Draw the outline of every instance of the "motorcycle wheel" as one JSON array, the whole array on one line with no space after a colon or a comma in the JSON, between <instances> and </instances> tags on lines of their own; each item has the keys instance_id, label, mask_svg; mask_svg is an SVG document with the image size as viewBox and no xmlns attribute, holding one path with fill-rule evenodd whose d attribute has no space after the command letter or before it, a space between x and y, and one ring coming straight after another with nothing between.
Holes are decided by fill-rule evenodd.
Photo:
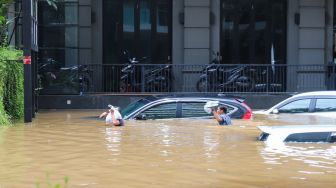
<instances>
[{"instance_id":1,"label":"motorcycle wheel","mask_svg":"<svg viewBox=\"0 0 336 188\"><path fill-rule=\"evenodd\" d=\"M197 91L200 92L205 92L209 91L210 87L208 82L206 78L202 78L197 82L196 87Z\"/></svg>"},{"instance_id":2,"label":"motorcycle wheel","mask_svg":"<svg viewBox=\"0 0 336 188\"><path fill-rule=\"evenodd\" d=\"M153 84L149 84L149 86L146 90L146 91L153 92L169 92L170 88L169 90L169 80L165 79L163 80L162 80L158 82Z\"/></svg>"},{"instance_id":3,"label":"motorcycle wheel","mask_svg":"<svg viewBox=\"0 0 336 188\"><path fill-rule=\"evenodd\" d=\"M89 76L83 75L81 86L81 91L84 92L88 92L93 91L93 84L91 78Z\"/></svg>"},{"instance_id":4,"label":"motorcycle wheel","mask_svg":"<svg viewBox=\"0 0 336 188\"><path fill-rule=\"evenodd\" d=\"M245 76L241 76L235 81L236 87L237 85L237 90L241 92L249 92L253 91L253 90L255 87L255 80L251 77Z\"/></svg>"},{"instance_id":5,"label":"motorcycle wheel","mask_svg":"<svg viewBox=\"0 0 336 188\"><path fill-rule=\"evenodd\" d=\"M129 88L128 89L128 85L125 80L121 80L119 84L119 91L122 92L127 92Z\"/></svg>"}]
</instances>

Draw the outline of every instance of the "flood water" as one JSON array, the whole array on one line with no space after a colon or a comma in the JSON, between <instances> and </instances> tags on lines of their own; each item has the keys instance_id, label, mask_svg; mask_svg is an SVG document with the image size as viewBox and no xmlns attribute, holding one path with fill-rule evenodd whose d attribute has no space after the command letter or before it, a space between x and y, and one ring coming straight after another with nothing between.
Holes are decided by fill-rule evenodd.
<instances>
[{"instance_id":1,"label":"flood water","mask_svg":"<svg viewBox=\"0 0 336 188\"><path fill-rule=\"evenodd\" d=\"M172 120L150 121L127 121L125 127L117 127L105 126L103 122L91 117L98 115L100 111L41 111L32 124L23 125L7 128L0 128L0 188L25 187L49 187L48 183L53 185L63 182L64 176L69 178L68 187L336 187L336 144L287 144L279 146L270 146L256 140L260 132L255 126L262 125L282 125L289 121L293 124L323 123L336 124L336 120L328 120L324 118L291 116L266 118L258 115L251 121L233 120L234 126L230 127L221 127L213 120Z\"/></svg>"}]
</instances>

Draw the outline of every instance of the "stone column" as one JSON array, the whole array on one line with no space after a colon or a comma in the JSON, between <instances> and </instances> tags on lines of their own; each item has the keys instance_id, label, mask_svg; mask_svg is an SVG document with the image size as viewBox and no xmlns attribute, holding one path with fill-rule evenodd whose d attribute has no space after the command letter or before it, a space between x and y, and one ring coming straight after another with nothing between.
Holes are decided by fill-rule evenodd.
<instances>
[{"instance_id":1,"label":"stone column","mask_svg":"<svg viewBox=\"0 0 336 188\"><path fill-rule=\"evenodd\" d=\"M298 47L298 64L300 65L304 64L313 65L325 65L327 61L326 53L327 47L327 37L326 33L328 28L326 20L327 10L326 6L327 6L326 0L299 0L299 11L300 17ZM304 69L299 69L297 73L298 75L297 91L302 91L325 90L326 88L326 83L324 69L318 69L321 67L308 67Z\"/></svg>"},{"instance_id":2,"label":"stone column","mask_svg":"<svg viewBox=\"0 0 336 188\"><path fill-rule=\"evenodd\" d=\"M184 65L201 65L208 64L210 59L210 11L211 7L210 0L185 0L184 5ZM188 72L184 74L184 86L186 91L196 91L196 83L199 77L199 74L195 74ZM194 67L187 70L196 70L201 68Z\"/></svg>"}]
</instances>

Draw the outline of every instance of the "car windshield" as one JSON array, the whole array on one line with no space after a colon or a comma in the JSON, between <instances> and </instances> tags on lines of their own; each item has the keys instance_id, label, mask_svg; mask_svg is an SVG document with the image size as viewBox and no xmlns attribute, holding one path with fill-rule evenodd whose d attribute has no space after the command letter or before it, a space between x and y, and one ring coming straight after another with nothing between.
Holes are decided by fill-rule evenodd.
<instances>
[{"instance_id":1,"label":"car windshield","mask_svg":"<svg viewBox=\"0 0 336 188\"><path fill-rule=\"evenodd\" d=\"M141 99L137 101L130 104L125 108L121 111L122 116L125 117L129 115L137 109L138 109L149 103L150 101L146 99Z\"/></svg>"}]
</instances>

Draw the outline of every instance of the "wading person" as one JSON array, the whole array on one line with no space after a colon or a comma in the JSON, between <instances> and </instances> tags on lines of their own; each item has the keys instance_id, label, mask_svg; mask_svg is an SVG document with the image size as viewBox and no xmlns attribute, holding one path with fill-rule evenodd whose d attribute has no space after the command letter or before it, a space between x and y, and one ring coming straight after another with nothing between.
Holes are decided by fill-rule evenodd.
<instances>
[{"instance_id":1,"label":"wading person","mask_svg":"<svg viewBox=\"0 0 336 188\"><path fill-rule=\"evenodd\" d=\"M104 112L98 117L101 118L105 118L106 125L123 126L124 126L124 120L123 120L121 115L117 108L110 108L108 112Z\"/></svg>"},{"instance_id":2,"label":"wading person","mask_svg":"<svg viewBox=\"0 0 336 188\"><path fill-rule=\"evenodd\" d=\"M227 114L227 108L224 106L220 106L216 109L218 110L213 110L213 114L215 119L218 121L219 125L232 125L231 120L231 119Z\"/></svg>"}]
</instances>

